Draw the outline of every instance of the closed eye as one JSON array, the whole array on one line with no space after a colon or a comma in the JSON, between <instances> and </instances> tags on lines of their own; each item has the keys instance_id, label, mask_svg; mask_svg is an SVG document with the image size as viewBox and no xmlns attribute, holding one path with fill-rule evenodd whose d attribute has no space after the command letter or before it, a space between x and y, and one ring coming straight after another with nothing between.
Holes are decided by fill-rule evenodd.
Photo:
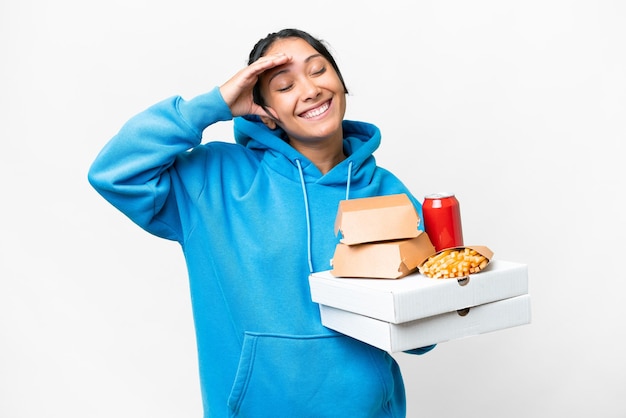
<instances>
[{"instance_id":1,"label":"closed eye","mask_svg":"<svg viewBox=\"0 0 626 418\"><path fill-rule=\"evenodd\" d=\"M285 92L290 90L293 86L293 84L290 84L290 85L280 88L277 89L278 92Z\"/></svg>"},{"instance_id":2,"label":"closed eye","mask_svg":"<svg viewBox=\"0 0 626 418\"><path fill-rule=\"evenodd\" d=\"M321 75L325 73L326 71L326 67L324 67L320 68L320 69L313 72L312 75Z\"/></svg>"}]
</instances>

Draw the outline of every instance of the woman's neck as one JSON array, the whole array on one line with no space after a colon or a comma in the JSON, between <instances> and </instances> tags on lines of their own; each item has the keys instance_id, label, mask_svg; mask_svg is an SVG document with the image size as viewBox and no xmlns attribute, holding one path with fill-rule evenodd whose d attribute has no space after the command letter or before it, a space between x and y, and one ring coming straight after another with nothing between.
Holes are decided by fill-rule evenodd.
<instances>
[{"instance_id":1,"label":"woman's neck","mask_svg":"<svg viewBox=\"0 0 626 418\"><path fill-rule=\"evenodd\" d=\"M317 143L313 144L297 143L291 143L292 146L305 156L324 174L328 173L333 168L345 159L346 157L343 151L343 141L339 142L336 142L331 146L324 144Z\"/></svg>"}]
</instances>

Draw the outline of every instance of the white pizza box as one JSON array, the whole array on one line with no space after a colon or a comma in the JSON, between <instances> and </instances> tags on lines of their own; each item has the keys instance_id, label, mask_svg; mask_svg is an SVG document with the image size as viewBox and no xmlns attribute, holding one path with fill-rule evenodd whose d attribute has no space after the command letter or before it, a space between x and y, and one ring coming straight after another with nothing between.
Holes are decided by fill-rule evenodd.
<instances>
[{"instance_id":1,"label":"white pizza box","mask_svg":"<svg viewBox=\"0 0 626 418\"><path fill-rule=\"evenodd\" d=\"M528 269L526 264L494 259L483 271L458 279L433 279L416 272L403 278L392 280L372 278L354 278L336 277L328 270L309 275L309 281L312 300L316 303L352 312L392 323L401 323L456 310L522 295L528 293Z\"/></svg>"},{"instance_id":2,"label":"white pizza box","mask_svg":"<svg viewBox=\"0 0 626 418\"><path fill-rule=\"evenodd\" d=\"M530 296L526 294L476 306L462 310L444 313L399 324L395 324L320 304L321 321L324 326L381 349L392 353L414 349L453 340L505 329L530 323L531 317Z\"/></svg>"}]
</instances>

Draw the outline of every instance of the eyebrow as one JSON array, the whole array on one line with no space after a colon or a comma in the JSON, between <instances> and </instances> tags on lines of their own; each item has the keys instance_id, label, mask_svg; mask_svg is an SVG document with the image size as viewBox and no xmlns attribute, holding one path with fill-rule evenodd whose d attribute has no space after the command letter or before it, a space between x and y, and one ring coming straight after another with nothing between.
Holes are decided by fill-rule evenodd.
<instances>
[{"instance_id":1,"label":"eyebrow","mask_svg":"<svg viewBox=\"0 0 626 418\"><path fill-rule=\"evenodd\" d=\"M289 71L286 67L272 74L268 80L268 84L276 77ZM319 53L311 55L304 60L304 64L309 62L313 59L318 57L322 57L322 54Z\"/></svg>"}]
</instances>

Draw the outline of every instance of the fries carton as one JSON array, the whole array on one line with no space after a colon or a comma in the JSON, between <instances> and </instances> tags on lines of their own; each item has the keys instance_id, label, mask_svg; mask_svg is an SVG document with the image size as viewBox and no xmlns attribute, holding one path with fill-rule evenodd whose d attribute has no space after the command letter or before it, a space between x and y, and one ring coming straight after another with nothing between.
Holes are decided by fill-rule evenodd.
<instances>
[{"instance_id":1,"label":"fries carton","mask_svg":"<svg viewBox=\"0 0 626 418\"><path fill-rule=\"evenodd\" d=\"M429 277L439 279L464 277L481 271L487 266L493 256L493 252L487 246L462 246L443 249L433 254L423 261L419 266L419 272Z\"/></svg>"},{"instance_id":2,"label":"fries carton","mask_svg":"<svg viewBox=\"0 0 626 418\"><path fill-rule=\"evenodd\" d=\"M420 232L418 228L420 220L415 208L406 193L392 195L344 200L339 203L335 224L335 234L340 237L340 242L347 245L376 242L380 241L404 239L417 237Z\"/></svg>"},{"instance_id":3,"label":"fries carton","mask_svg":"<svg viewBox=\"0 0 626 418\"><path fill-rule=\"evenodd\" d=\"M398 280L382 280L371 278L336 277L329 271L314 273L309 276L311 297L314 302L392 323L401 323L517 296L528 293L528 276L527 265L501 260L492 260L484 271L461 278L440 280L429 278L416 272Z\"/></svg>"},{"instance_id":4,"label":"fries carton","mask_svg":"<svg viewBox=\"0 0 626 418\"><path fill-rule=\"evenodd\" d=\"M505 329L530 323L531 317L530 296L526 294L461 310L448 312L403 323L396 324L320 304L320 312L323 324L330 328L389 352L399 352L453 340Z\"/></svg>"},{"instance_id":5,"label":"fries carton","mask_svg":"<svg viewBox=\"0 0 626 418\"><path fill-rule=\"evenodd\" d=\"M403 277L415 271L419 265L435 251L426 233L420 231L416 238L349 245L338 243L331 263L332 267L331 273L338 277L363 277L387 279L395 279Z\"/></svg>"}]
</instances>

